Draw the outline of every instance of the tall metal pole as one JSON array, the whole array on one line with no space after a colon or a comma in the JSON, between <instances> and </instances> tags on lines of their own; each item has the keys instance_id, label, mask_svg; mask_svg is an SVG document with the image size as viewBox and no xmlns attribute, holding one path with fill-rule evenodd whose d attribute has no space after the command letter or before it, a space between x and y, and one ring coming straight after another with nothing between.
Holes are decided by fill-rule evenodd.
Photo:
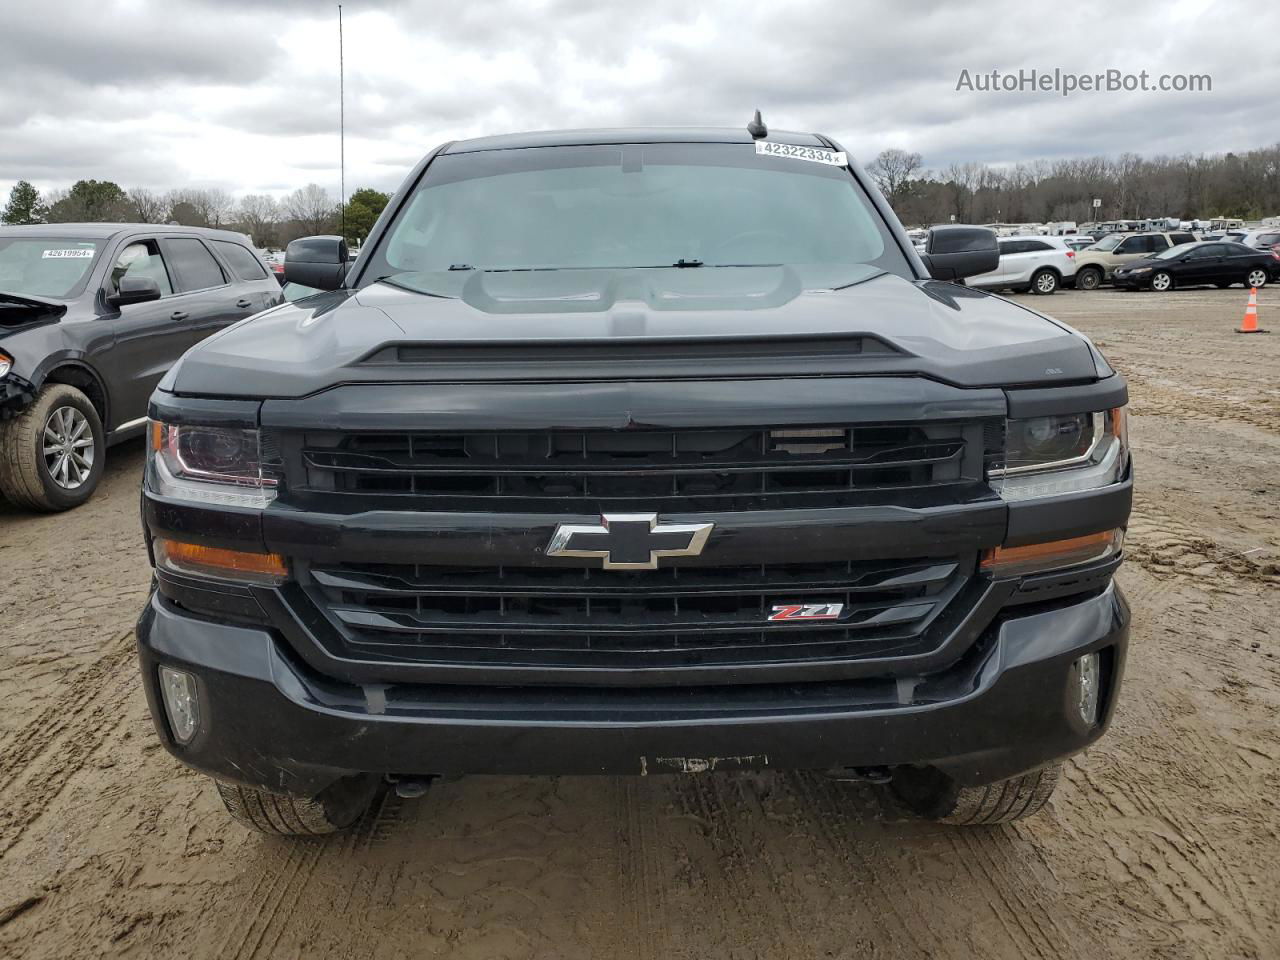
<instances>
[{"instance_id":1,"label":"tall metal pole","mask_svg":"<svg viewBox=\"0 0 1280 960\"><path fill-rule=\"evenodd\" d=\"M340 214L341 234L345 238L345 100L344 77L342 5L338 3L339 49L340 110Z\"/></svg>"}]
</instances>

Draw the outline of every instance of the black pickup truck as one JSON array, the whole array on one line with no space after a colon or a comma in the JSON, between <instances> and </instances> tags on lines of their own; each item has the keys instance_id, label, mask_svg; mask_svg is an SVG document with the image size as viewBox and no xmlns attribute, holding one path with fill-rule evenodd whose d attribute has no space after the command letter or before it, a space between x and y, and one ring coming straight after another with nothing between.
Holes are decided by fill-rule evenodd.
<instances>
[{"instance_id":1,"label":"black pickup truck","mask_svg":"<svg viewBox=\"0 0 1280 960\"><path fill-rule=\"evenodd\" d=\"M160 738L179 760L213 777L231 815L263 831L301 835L339 829L358 818L381 783L413 796L433 777L463 774L649 774L799 767L891 784L908 807L941 821L987 824L1027 816L1046 804L1063 759L1099 738L1114 712L1125 657L1129 611L1114 580L1132 495L1125 384L1086 337L1039 313L956 282L994 267L995 235L976 227L938 227L919 256L879 192L828 137L755 129L576 130L445 143L412 170L350 269L339 237L299 240L287 251L287 279L320 291L215 335L187 353L152 395L143 513L157 584L137 626L142 675Z\"/></svg>"}]
</instances>

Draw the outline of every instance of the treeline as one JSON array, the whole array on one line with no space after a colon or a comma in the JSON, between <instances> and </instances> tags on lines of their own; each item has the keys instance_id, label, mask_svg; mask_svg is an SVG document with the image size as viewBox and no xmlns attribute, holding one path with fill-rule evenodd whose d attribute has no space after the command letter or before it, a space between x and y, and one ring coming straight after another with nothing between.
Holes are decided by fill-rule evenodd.
<instances>
[{"instance_id":1,"label":"treeline","mask_svg":"<svg viewBox=\"0 0 1280 960\"><path fill-rule=\"evenodd\" d=\"M144 188L124 189L115 182L89 179L77 181L69 190L51 190L42 195L29 181L18 181L0 215L0 222L11 225L82 222L133 222L222 228L248 234L257 247L284 248L291 240L308 235L337 233L344 229L349 244L361 244L389 199L389 194L364 187L353 192L344 207L326 190L313 182L279 199L265 194L248 194L236 198L223 189L182 189L160 192Z\"/></svg>"},{"instance_id":2,"label":"treeline","mask_svg":"<svg viewBox=\"0 0 1280 960\"><path fill-rule=\"evenodd\" d=\"M1143 157L1129 152L1119 156L1034 162L999 168L975 163L956 163L937 171L926 170L921 154L898 150L886 150L867 166L901 219L909 226L924 226L951 220L968 223L1077 221L1177 217L1183 220L1234 217L1248 220L1280 215L1280 143L1269 147L1238 153ZM1098 210L1092 207L1095 197L1103 202Z\"/></svg>"},{"instance_id":3,"label":"treeline","mask_svg":"<svg viewBox=\"0 0 1280 960\"><path fill-rule=\"evenodd\" d=\"M975 163L954 163L936 172L925 169L922 154L894 149L883 152L867 166L905 225L922 226L954 220L967 223L1077 221L1174 217L1186 220L1225 216L1250 220L1280 214L1280 143L1242 153L1142 157L1137 154L1023 163L1004 168ZM125 190L115 182L80 179L69 189L41 194L26 180L16 184L0 217L4 224L59 222L139 222L221 227L249 234L259 247L282 247L299 236L344 231L350 244L361 244L389 199L387 194L367 188L355 190L343 208L327 190L312 182L279 199L261 193L235 197L223 189L185 189L159 192L144 188Z\"/></svg>"}]
</instances>

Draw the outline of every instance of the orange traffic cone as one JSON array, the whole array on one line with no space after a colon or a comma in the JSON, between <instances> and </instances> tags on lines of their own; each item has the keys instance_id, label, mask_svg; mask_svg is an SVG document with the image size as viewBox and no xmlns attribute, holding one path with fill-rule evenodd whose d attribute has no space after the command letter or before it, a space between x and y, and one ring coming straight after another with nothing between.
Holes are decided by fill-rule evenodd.
<instances>
[{"instance_id":1,"label":"orange traffic cone","mask_svg":"<svg viewBox=\"0 0 1280 960\"><path fill-rule=\"evenodd\" d=\"M1235 332L1242 333L1267 333L1270 331L1259 328L1257 317L1257 287L1252 288L1241 327Z\"/></svg>"}]
</instances>

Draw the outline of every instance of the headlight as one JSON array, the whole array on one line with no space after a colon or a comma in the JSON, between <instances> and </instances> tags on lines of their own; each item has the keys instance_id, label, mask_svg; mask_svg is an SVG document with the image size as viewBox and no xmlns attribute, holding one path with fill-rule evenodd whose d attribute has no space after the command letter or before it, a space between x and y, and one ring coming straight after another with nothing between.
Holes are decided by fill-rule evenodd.
<instances>
[{"instance_id":1,"label":"headlight","mask_svg":"<svg viewBox=\"0 0 1280 960\"><path fill-rule=\"evenodd\" d=\"M152 421L150 425L149 462L158 493L180 499L260 508L274 500L278 481L277 456L265 456L259 432L251 429L190 425L175 425Z\"/></svg>"},{"instance_id":2,"label":"headlight","mask_svg":"<svg viewBox=\"0 0 1280 960\"><path fill-rule=\"evenodd\" d=\"M4 353L0 353L0 377L7 375L12 366L12 358Z\"/></svg>"},{"instance_id":3,"label":"headlight","mask_svg":"<svg viewBox=\"0 0 1280 960\"><path fill-rule=\"evenodd\" d=\"M1133 268L1125 272L1132 274L1140 274L1147 273L1151 272L1153 268L1149 267L1144 267L1140 268Z\"/></svg>"},{"instance_id":4,"label":"headlight","mask_svg":"<svg viewBox=\"0 0 1280 960\"><path fill-rule=\"evenodd\" d=\"M1118 482L1124 475L1128 463L1127 422L1125 407L1102 412L1061 415L1007 421L1004 463L987 471L994 487L1005 500L1020 500L1092 489Z\"/></svg>"}]
</instances>

